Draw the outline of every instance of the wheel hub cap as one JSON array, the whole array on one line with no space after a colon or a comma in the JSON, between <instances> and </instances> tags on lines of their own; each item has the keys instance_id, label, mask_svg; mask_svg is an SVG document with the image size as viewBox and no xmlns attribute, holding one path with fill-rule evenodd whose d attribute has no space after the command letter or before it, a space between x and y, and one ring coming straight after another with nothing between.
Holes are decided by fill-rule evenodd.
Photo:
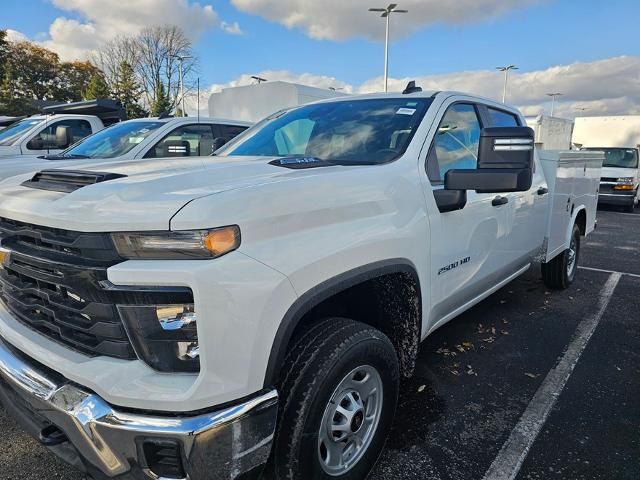
<instances>
[{"instance_id":1,"label":"wheel hub cap","mask_svg":"<svg viewBox=\"0 0 640 480\"><path fill-rule=\"evenodd\" d=\"M383 388L381 378L376 369L370 366L362 366L353 370L339 383L327 405L321 422L318 440L318 454L320 463L324 471L331 476L337 476L345 474L359 461L366 452L375 434L381 416Z\"/></svg>"}]
</instances>

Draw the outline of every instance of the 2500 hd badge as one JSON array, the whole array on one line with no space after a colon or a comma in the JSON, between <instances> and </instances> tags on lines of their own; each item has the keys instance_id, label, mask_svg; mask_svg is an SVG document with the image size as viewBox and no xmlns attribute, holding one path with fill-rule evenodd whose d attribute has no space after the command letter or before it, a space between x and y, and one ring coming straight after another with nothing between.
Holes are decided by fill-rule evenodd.
<instances>
[{"instance_id":1,"label":"2500 hd badge","mask_svg":"<svg viewBox=\"0 0 640 480\"><path fill-rule=\"evenodd\" d=\"M470 262L470 257L465 257L455 262L440 268L438 271L438 275L440 275L456 268L462 265L466 264Z\"/></svg>"}]
</instances>

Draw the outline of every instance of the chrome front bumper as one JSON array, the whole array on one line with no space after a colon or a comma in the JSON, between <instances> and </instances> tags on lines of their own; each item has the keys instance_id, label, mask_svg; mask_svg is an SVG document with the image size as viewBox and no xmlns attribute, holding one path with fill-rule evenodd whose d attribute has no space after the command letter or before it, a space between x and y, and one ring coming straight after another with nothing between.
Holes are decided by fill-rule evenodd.
<instances>
[{"instance_id":1,"label":"chrome front bumper","mask_svg":"<svg viewBox=\"0 0 640 480\"><path fill-rule=\"evenodd\" d=\"M277 394L274 389L246 401L211 412L194 415L178 414L132 413L116 409L96 395L70 382L34 362L0 340L0 400L11 414L33 435L52 451L69 463L97 478L139 479L184 478L195 480L207 478L225 479L256 478L269 457L277 416ZM175 452L181 475L168 476L158 474L157 452L162 453L168 444Z\"/></svg>"}]
</instances>

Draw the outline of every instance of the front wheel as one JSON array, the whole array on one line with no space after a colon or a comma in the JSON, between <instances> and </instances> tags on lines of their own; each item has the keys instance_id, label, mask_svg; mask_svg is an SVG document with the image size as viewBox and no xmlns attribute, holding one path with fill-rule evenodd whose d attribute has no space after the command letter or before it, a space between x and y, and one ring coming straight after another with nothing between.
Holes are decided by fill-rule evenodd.
<instances>
[{"instance_id":1,"label":"front wheel","mask_svg":"<svg viewBox=\"0 0 640 480\"><path fill-rule=\"evenodd\" d=\"M547 263L542 263L542 277L545 284L548 288L555 289L566 289L574 282L578 264L580 249L580 230L578 226L574 224L571 237L569 248Z\"/></svg>"},{"instance_id":2,"label":"front wheel","mask_svg":"<svg viewBox=\"0 0 640 480\"><path fill-rule=\"evenodd\" d=\"M311 480L324 479L353 480L365 478L381 452L395 412L399 387L399 367L396 352L389 339L379 330L356 321L340 318L330 318L310 329L288 353L283 372L279 418L273 453L273 468L279 480Z\"/></svg>"}]
</instances>

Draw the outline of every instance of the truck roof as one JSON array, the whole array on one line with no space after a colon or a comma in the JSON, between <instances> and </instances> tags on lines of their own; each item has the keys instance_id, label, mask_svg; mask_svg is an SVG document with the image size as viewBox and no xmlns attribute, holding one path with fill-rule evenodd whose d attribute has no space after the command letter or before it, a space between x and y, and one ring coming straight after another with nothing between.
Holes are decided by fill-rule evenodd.
<instances>
[{"instance_id":1,"label":"truck roof","mask_svg":"<svg viewBox=\"0 0 640 480\"><path fill-rule=\"evenodd\" d=\"M420 98L432 98L438 96L448 97L453 95L470 97L479 101L493 104L502 109L514 112L520 114L519 110L515 107L508 104L503 104L494 99L480 96L464 92L456 91L422 91L406 94L398 92L386 93L376 93L353 95L342 97L324 99L312 103L328 103L349 100L382 99L386 98L393 99Z\"/></svg>"},{"instance_id":2,"label":"truck roof","mask_svg":"<svg viewBox=\"0 0 640 480\"><path fill-rule=\"evenodd\" d=\"M128 122L156 121L166 123L173 123L177 124L186 123L214 123L228 125L250 126L254 124L251 122L214 117L162 117L164 118L156 117L143 117L145 118L140 118L128 120Z\"/></svg>"}]
</instances>

